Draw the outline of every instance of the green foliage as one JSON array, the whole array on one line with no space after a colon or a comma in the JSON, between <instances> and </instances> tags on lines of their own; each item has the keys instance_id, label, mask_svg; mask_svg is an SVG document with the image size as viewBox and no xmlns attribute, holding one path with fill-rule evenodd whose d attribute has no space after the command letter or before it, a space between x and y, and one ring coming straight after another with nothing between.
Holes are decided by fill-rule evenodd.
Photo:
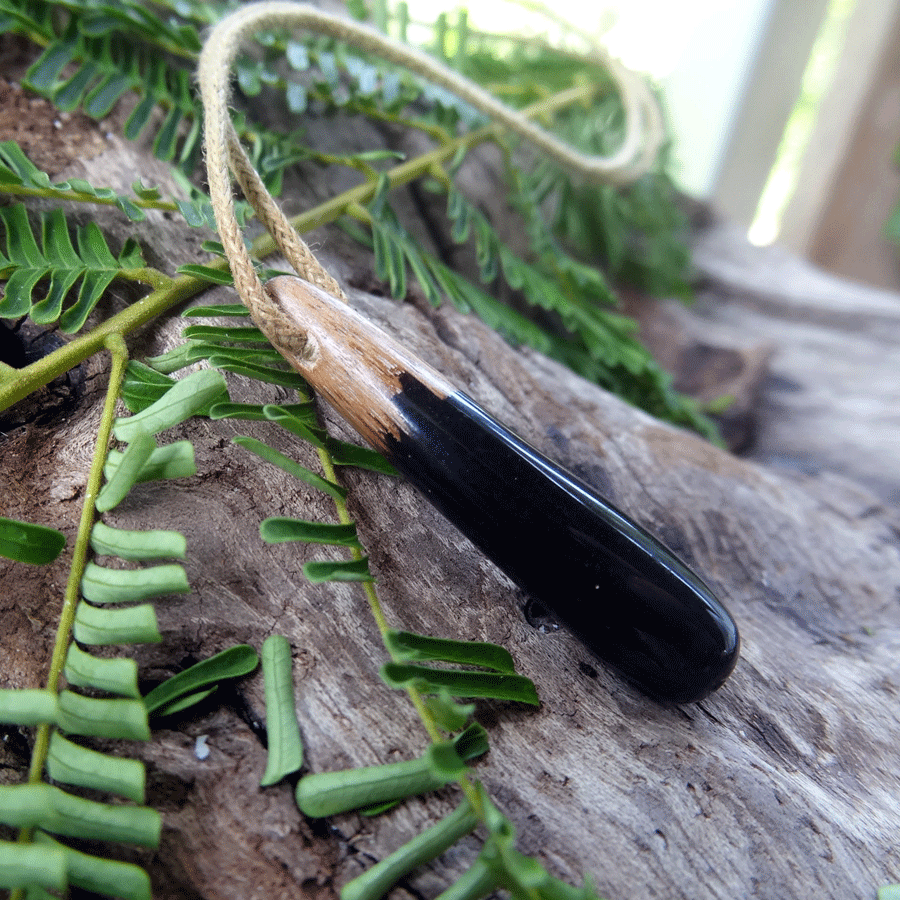
<instances>
[{"instance_id":1,"label":"green foliage","mask_svg":"<svg viewBox=\"0 0 900 900\"><path fill-rule=\"evenodd\" d=\"M625 280L661 294L685 294L689 270L680 218L662 164L629 189L585 188L548 164L514 151L497 132L467 133L481 118L456 97L329 40L271 32L237 65L238 104L250 96L287 114L356 115L422 131L434 140L438 152L397 166L393 151L363 149L336 156L305 147L300 133L276 134L236 113L235 124L270 190L277 193L290 166L348 166L364 174L365 184L303 217L302 230L333 220L373 247L377 274L399 298L414 278L427 298L476 314L511 341L531 346L664 418L711 433L698 409L675 393L668 379L634 338L634 325L616 313L612 286ZM0 820L26 827L23 844L0 843L0 886L62 892L68 885L110 896L150 898L149 878L138 867L78 852L47 834L69 835L84 817L95 835L153 845L159 821L144 805L143 767L137 762L96 752L79 738L147 739L149 715L172 715L208 695L220 681L247 673L258 664L252 647L235 647L180 673L140 699L133 659L92 655L90 647L162 640L151 599L188 589L184 574L185 539L173 532L120 530L98 521L88 533L93 553L138 564L130 569L90 562L73 565L81 596L74 608L72 642L62 656L68 690L0 691L0 721L47 730L46 773L61 784L105 792L115 801L102 804L38 782L1 791ZM41 46L25 82L57 106L103 119L126 96L133 105L122 136L150 141L190 199L167 202L158 188L136 181L127 195L77 179L55 183L14 144L0 144L0 194L113 207L138 224L147 208L178 209L192 227L214 225L209 200L191 181L200 148L200 109L192 81L200 31L222 14L225 4L188 1L152 6L132 0L45 2L41 0L0 0L0 26ZM115 437L127 445L107 454L95 508L102 514L117 507L137 483L188 476L197 471L189 441L157 445L155 435L193 415L249 420L286 430L316 448L323 474L312 471L254 437L238 437L235 443L321 491L335 502L338 522L315 522L285 517L266 519L259 527L264 541L323 544L334 557L305 563L309 580L358 582L379 617L373 577L334 468L347 465L395 475L374 451L335 440L320 429L309 389L253 327L199 323L185 327L183 344L163 357L128 364L121 392L131 416L115 420ZM493 645L414 635L385 628L385 681L412 696L432 734L443 733L420 757L405 763L305 776L297 787L301 808L316 816L355 808L373 814L412 794L456 783L465 796L458 809L345 887L347 900L380 897L398 878L447 849L479 823L489 836L476 862L445 898L473 898L502 887L517 897L573 900L595 894L560 883L515 849L515 829L489 799L467 764L487 752L486 733L471 720L478 707L459 698L537 704L535 684L515 672L509 653ZM31 216L21 203L0 208L4 236L0 272L6 283L0 314L79 332L114 279L146 280L154 288L143 319L115 316L104 323L108 334L125 335L209 285L231 283L215 241L204 247L215 258L182 266L174 280L146 267L133 240L115 255L94 222L72 228L58 206ZM432 41L440 54L482 84L504 83L507 99L520 107L587 81L596 86L592 104L572 105L557 117L558 129L586 151L607 152L622 135L622 106L602 65L542 45L476 34L441 17ZM404 228L390 205L391 191L415 178L446 196L450 238L475 254L478 284L423 248ZM263 646L270 758L262 783L269 784L301 768L302 758L286 641L274 638ZM455 170L472 145L496 139L506 155L509 201L528 243L514 250L479 208L454 185ZM59 532L0 519L0 552L22 562L47 563L63 549ZM296 402L274 406L232 403L221 372L297 390ZM192 319L247 315L243 307L231 304L189 310ZM67 355L69 368L105 345L92 328L77 359ZM210 366L182 379L170 376L197 362ZM374 4L375 21L386 24L386 4ZM409 9L400 4L397 27L403 33ZM21 376L3 369L0 390Z\"/></svg>"},{"instance_id":2,"label":"green foliage","mask_svg":"<svg viewBox=\"0 0 900 900\"><path fill-rule=\"evenodd\" d=\"M360 547L355 524L321 523L282 517L274 517L265 520L260 526L260 535L266 542L273 543L296 541L354 547Z\"/></svg>"},{"instance_id":3,"label":"green foliage","mask_svg":"<svg viewBox=\"0 0 900 900\"><path fill-rule=\"evenodd\" d=\"M57 731L52 734L47 759L47 773L54 781L117 795L141 804L145 803L145 769L139 761L125 758L112 759L107 755L75 743L65 738Z\"/></svg>"},{"instance_id":4,"label":"green foliage","mask_svg":"<svg viewBox=\"0 0 900 900\"><path fill-rule=\"evenodd\" d=\"M184 692L251 670L258 660L252 648L235 648L157 692L156 701L148 706L138 693L136 664L130 658L97 658L82 647L161 640L152 605L140 601L189 589L182 566L170 563L128 569L106 568L89 560L71 573L82 594L72 618L72 634L81 645L72 642L67 628L61 628L57 645L65 650L63 671L70 688L57 693L56 688L0 691L0 721L43 729L35 750L39 762L27 784L0 786L0 822L20 829L27 840L15 845L21 851L13 856L10 845L0 843L0 886L15 889L36 886L63 892L70 885L125 898L150 898L149 878L139 867L76 851L46 835L157 846L162 826L159 814L144 805L145 779L143 763L97 751L71 738L149 740L148 709L165 712ZM211 399L227 397L221 375L207 371L189 380L188 394L176 384L138 416L138 427L117 419L122 437L131 441L97 497L96 508L103 512L118 504L141 478L156 446L152 434L186 419ZM185 555L185 539L169 531L129 532L98 523L92 529L89 515L81 521L85 545L89 540L96 552L144 562ZM34 563L50 561L61 549L58 532L3 520L4 549L12 548L16 559ZM89 799L68 792L73 786L118 798L115 803ZM105 446L99 445L93 468L99 481ZM44 767L54 786L36 780ZM109 389L114 400L120 383L113 377ZM111 421L113 405L107 402L107 415Z\"/></svg>"},{"instance_id":5,"label":"green foliage","mask_svg":"<svg viewBox=\"0 0 900 900\"><path fill-rule=\"evenodd\" d=\"M156 442L152 434L142 431L137 434L119 458L118 464L107 473L108 480L96 501L96 509L100 512L109 511L119 504L138 480L141 473L149 461L152 454L157 448Z\"/></svg>"},{"instance_id":6,"label":"green foliage","mask_svg":"<svg viewBox=\"0 0 900 900\"><path fill-rule=\"evenodd\" d=\"M466 762L459 754L452 741L430 744L422 755L415 759L382 765L305 775L299 782L296 791L298 806L306 816L323 817L393 801L437 790L460 777L466 770Z\"/></svg>"},{"instance_id":7,"label":"green foliage","mask_svg":"<svg viewBox=\"0 0 900 900\"><path fill-rule=\"evenodd\" d=\"M273 785L292 773L299 771L303 763L303 749L295 707L292 674L291 647L286 638L280 635L272 635L263 643L262 658L267 717L267 766L260 783L262 787Z\"/></svg>"},{"instance_id":8,"label":"green foliage","mask_svg":"<svg viewBox=\"0 0 900 900\"><path fill-rule=\"evenodd\" d=\"M208 370L200 370L177 382L155 402L134 415L117 419L113 431L119 441L132 441L144 433L152 435L172 427L203 410L206 406L227 396L227 388L221 374Z\"/></svg>"},{"instance_id":9,"label":"green foliage","mask_svg":"<svg viewBox=\"0 0 900 900\"><path fill-rule=\"evenodd\" d=\"M66 538L61 532L43 525L27 523L0 517L0 556L17 561L37 565L47 564L57 558L65 546Z\"/></svg>"},{"instance_id":10,"label":"green foliage","mask_svg":"<svg viewBox=\"0 0 900 900\"><path fill-rule=\"evenodd\" d=\"M100 610L87 602L80 602L77 606L73 622L73 634L76 640L85 645L94 646L125 645L139 643L157 643L162 641L153 605L141 604L119 609Z\"/></svg>"},{"instance_id":11,"label":"green foliage","mask_svg":"<svg viewBox=\"0 0 900 900\"><path fill-rule=\"evenodd\" d=\"M121 1L98 8L89 2L72 2L65 4L68 15L50 17L51 26L42 28L46 49L28 70L25 85L52 100L59 109L71 111L77 109L96 119L104 118L125 93L137 93L139 101L125 124L125 136L133 140L140 136L151 120L155 107L160 106L167 112L154 138L154 152L162 159L179 162L185 169L192 168L200 151L200 123L187 60L199 51L200 43L196 28L186 24L174 27L141 4ZM32 3L35 14L40 15L41 8L57 5ZM179 147L179 134L186 129L182 123L188 127ZM171 65L181 57L182 66Z\"/></svg>"},{"instance_id":12,"label":"green foliage","mask_svg":"<svg viewBox=\"0 0 900 900\"><path fill-rule=\"evenodd\" d=\"M714 437L715 431L696 405L677 395L669 379L635 339L632 322L598 307L609 303L612 295L596 268L598 261L611 279L629 281L655 292L685 294L689 269L684 240L685 222L673 200L673 188L661 165L628 189L586 188L539 159L530 170L519 157L508 169L511 200L532 243L530 260L523 258L502 242L480 212L471 233L461 209L472 206L452 187L447 194L454 239L473 242L486 285L501 277L530 310L525 316L426 253L398 227L379 191L372 209L371 233L378 271L396 296L403 296L411 273L434 303L445 297L463 310L473 312L513 341L535 347L654 414ZM181 3L166 20L119 0L100 14L84 1L66 4L67 14L53 18L38 2L9 26L42 37L48 46L29 74L31 86L58 102L77 106L96 116L125 92L141 97L126 127L126 137L137 138L158 106L166 112L154 142L161 158L176 161L176 133L186 135L176 162L188 173L196 160L200 116L190 74L198 47L197 30L216 14ZM311 106L327 114L363 114L423 130L445 143L460 125L476 123L468 106L402 71L366 58L329 40L272 32L259 35L260 52L240 58L237 68L237 84L246 98L261 95L297 114ZM602 64L543 45L470 33L462 17L456 29L444 27L436 46L463 73L487 86L503 83L505 100L522 106L590 78L598 88L590 108L575 103L557 116L557 129L586 152L608 152L620 139L623 119L620 101ZM304 145L297 131L279 136L255 126L238 113L237 125L270 189L278 193L285 168L303 161L354 166L373 179L389 151L363 151L340 157L317 153ZM225 352L214 362L225 370L256 377L268 370L271 383L294 385L296 376L269 371L265 360L237 360ZM140 204L158 200L159 190L135 183L135 201L102 191L96 199L116 203L130 215L141 215ZM50 189L49 179L20 155L5 167L13 181ZM191 225L213 224L208 201L186 182L194 199L175 202ZM179 271L198 279L227 284L230 276L220 268L192 263ZM60 184L60 190L78 190L89 200L90 184Z\"/></svg>"},{"instance_id":13,"label":"green foliage","mask_svg":"<svg viewBox=\"0 0 900 900\"><path fill-rule=\"evenodd\" d=\"M432 667L391 662L384 665L381 670L382 677L389 686L398 688L413 685L423 694L438 694L443 690L455 697L488 698L516 701L539 706L539 701L533 682L526 677L512 674L450 669L436 669Z\"/></svg>"},{"instance_id":14,"label":"green foliage","mask_svg":"<svg viewBox=\"0 0 900 900\"><path fill-rule=\"evenodd\" d=\"M102 522L96 522L91 533L91 547L97 555L117 556L127 560L147 560L165 558L184 558L186 551L186 540L179 532L158 530L150 531L131 531L114 528Z\"/></svg>"},{"instance_id":15,"label":"green foliage","mask_svg":"<svg viewBox=\"0 0 900 900\"><path fill-rule=\"evenodd\" d=\"M0 192L9 193L35 194L56 200L85 201L114 204L134 222L145 220L145 213L130 197L118 194L110 188L96 187L82 179L71 179L61 182L51 182L49 176L35 165L14 141L0 142ZM158 192L147 192L137 181L134 190L143 200L158 199Z\"/></svg>"},{"instance_id":16,"label":"green foliage","mask_svg":"<svg viewBox=\"0 0 900 900\"><path fill-rule=\"evenodd\" d=\"M83 650L73 642L68 649L63 673L69 685L74 687L91 688L107 693L137 699L140 695L137 683L137 664L133 659L125 657L95 657Z\"/></svg>"},{"instance_id":17,"label":"green foliage","mask_svg":"<svg viewBox=\"0 0 900 900\"><path fill-rule=\"evenodd\" d=\"M546 192L526 188L528 177L518 172L514 177L520 192L517 205L529 221L528 231L535 260L531 264L509 250L482 212L456 188L448 189L448 217L453 224L451 235L458 244L473 243L483 283L494 283L500 278L538 314L532 319L499 302L417 246L407 234L386 200L385 181L369 208L377 275L388 283L395 297L406 295L409 267L429 301L436 303L445 295L461 312L473 312L512 342L525 344L560 361L587 378L664 419L683 425L715 440L716 430L694 402L673 390L671 377L659 366L635 336L637 327L633 320L607 309L616 302L602 274L565 253L539 211Z\"/></svg>"},{"instance_id":18,"label":"green foliage","mask_svg":"<svg viewBox=\"0 0 900 900\"><path fill-rule=\"evenodd\" d=\"M484 811L484 821L489 835L475 864L477 880L481 883L491 881L494 888L501 887L517 898L537 898L541 900L593 900L598 896L587 881L582 888L577 889L549 875L538 861L521 853L515 848L516 830L510 820L502 814L480 784L477 789L479 804Z\"/></svg>"},{"instance_id":19,"label":"green foliage","mask_svg":"<svg viewBox=\"0 0 900 900\"><path fill-rule=\"evenodd\" d=\"M334 499L343 501L347 493L345 488L320 476L290 459L279 451L254 438L248 437L236 437L234 443L246 449L298 479L321 491Z\"/></svg>"},{"instance_id":20,"label":"green foliage","mask_svg":"<svg viewBox=\"0 0 900 900\"><path fill-rule=\"evenodd\" d=\"M475 665L510 675L515 671L513 659L506 649L490 643L437 638L391 629L385 636L385 643L395 660L402 662L440 661L470 666Z\"/></svg>"},{"instance_id":21,"label":"green foliage","mask_svg":"<svg viewBox=\"0 0 900 900\"><path fill-rule=\"evenodd\" d=\"M152 895L150 881L146 872L136 865L102 858L75 850L56 841L49 835L39 829L34 836L35 845L42 853L49 854L61 853L65 860L68 884L101 895L118 897L124 900L151 900Z\"/></svg>"},{"instance_id":22,"label":"green foliage","mask_svg":"<svg viewBox=\"0 0 900 900\"><path fill-rule=\"evenodd\" d=\"M0 888L22 888L38 886L47 890L62 891L68 886L66 855L60 850L51 850L35 846L23 846L18 843L4 841L0 843Z\"/></svg>"},{"instance_id":23,"label":"green foliage","mask_svg":"<svg viewBox=\"0 0 900 900\"><path fill-rule=\"evenodd\" d=\"M21 204L0 208L0 223L4 231L5 255L0 254L0 276L6 278L5 292L0 304L0 318L16 318L28 314L37 324L50 324L58 321L62 331L69 333L78 332L115 277L145 266L136 241L128 240L118 255L114 255L96 224L90 221L76 229L77 251L72 243L65 216L60 208L41 213L39 220L40 244L31 227L25 207ZM37 283L50 280L46 296L34 298ZM77 300L63 310L64 303L77 287Z\"/></svg>"},{"instance_id":24,"label":"green foliage","mask_svg":"<svg viewBox=\"0 0 900 900\"><path fill-rule=\"evenodd\" d=\"M374 900L381 897L402 878L418 867L435 859L476 828L478 818L465 798L456 810L413 838L388 856L345 885L341 892L341 900Z\"/></svg>"},{"instance_id":25,"label":"green foliage","mask_svg":"<svg viewBox=\"0 0 900 900\"><path fill-rule=\"evenodd\" d=\"M216 686L223 681L244 676L255 670L259 661L256 651L248 645L236 645L196 664L171 677L148 693L143 699L148 715L163 716L188 708L183 701L188 697L195 702L208 695L206 690L211 685Z\"/></svg>"}]
</instances>

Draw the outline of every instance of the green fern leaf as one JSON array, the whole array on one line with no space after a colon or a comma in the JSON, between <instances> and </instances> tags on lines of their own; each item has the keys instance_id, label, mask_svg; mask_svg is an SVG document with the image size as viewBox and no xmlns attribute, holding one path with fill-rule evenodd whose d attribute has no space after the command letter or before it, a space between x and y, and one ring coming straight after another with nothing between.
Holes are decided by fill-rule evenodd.
<instances>
[{"instance_id":1,"label":"green fern leaf","mask_svg":"<svg viewBox=\"0 0 900 900\"><path fill-rule=\"evenodd\" d=\"M210 407L210 418L214 420L229 418L242 419L250 421L269 421L264 409L268 406L264 404L218 403ZM309 426L315 426L317 422L315 407L311 400L303 403L293 404L285 404L279 407L289 413L296 419Z\"/></svg>"},{"instance_id":2,"label":"green fern leaf","mask_svg":"<svg viewBox=\"0 0 900 900\"><path fill-rule=\"evenodd\" d=\"M144 211L125 195L119 195L110 188L95 187L85 180L72 178L64 182L52 183L48 175L35 166L15 142L8 141L0 143L0 188L9 193L16 193L16 188L21 188L25 191L39 191L41 196L66 200L77 200L81 201L95 199L99 202L114 203L131 221L140 222L146 218ZM66 252L70 243L66 234L60 252ZM56 227L54 222L53 238L59 237L55 232Z\"/></svg>"},{"instance_id":3,"label":"green fern leaf","mask_svg":"<svg viewBox=\"0 0 900 900\"><path fill-rule=\"evenodd\" d=\"M112 699L89 697L65 689L58 697L59 711L58 725L61 730L74 735L114 739L147 741L150 736L146 712L142 702L134 699ZM107 616L119 611L100 610Z\"/></svg>"},{"instance_id":4,"label":"green fern leaf","mask_svg":"<svg viewBox=\"0 0 900 900\"><path fill-rule=\"evenodd\" d=\"M17 842L0 841L0 888L9 889L27 888L31 891L36 886L63 894L68 884L68 868L66 855L61 849L23 845Z\"/></svg>"},{"instance_id":5,"label":"green fern leaf","mask_svg":"<svg viewBox=\"0 0 900 900\"><path fill-rule=\"evenodd\" d=\"M0 517L0 556L18 561L36 565L47 564L57 558L65 546L66 538L61 532L46 526L22 522Z\"/></svg>"},{"instance_id":6,"label":"green fern leaf","mask_svg":"<svg viewBox=\"0 0 900 900\"><path fill-rule=\"evenodd\" d=\"M150 880L146 872L135 864L103 859L75 850L60 843L42 831L37 831L34 838L36 846L44 853L63 853L66 862L68 882L74 886L104 896L112 896L130 900L152 900Z\"/></svg>"},{"instance_id":7,"label":"green fern leaf","mask_svg":"<svg viewBox=\"0 0 900 900\"><path fill-rule=\"evenodd\" d=\"M84 747L66 739L56 730L51 737L47 760L47 771L51 778L58 783L101 791L131 800L139 804L144 804L146 775L143 763L137 760L115 757Z\"/></svg>"},{"instance_id":8,"label":"green fern leaf","mask_svg":"<svg viewBox=\"0 0 900 900\"><path fill-rule=\"evenodd\" d=\"M295 462L273 448L252 437L235 437L232 442L256 454L266 461L277 466L295 477L317 488L333 498L339 500L345 500L347 493L343 487L325 479Z\"/></svg>"},{"instance_id":9,"label":"green fern leaf","mask_svg":"<svg viewBox=\"0 0 900 900\"><path fill-rule=\"evenodd\" d=\"M78 51L78 40L60 40L49 45L31 66L26 73L24 81L25 86L43 95L49 95L55 88L59 82L62 72L75 58Z\"/></svg>"},{"instance_id":10,"label":"green fern leaf","mask_svg":"<svg viewBox=\"0 0 900 900\"><path fill-rule=\"evenodd\" d=\"M410 840L388 856L346 884L341 891L341 900L378 900L386 894L392 886L415 869L437 858L477 827L479 821L468 801L464 800L456 810Z\"/></svg>"},{"instance_id":11,"label":"green fern leaf","mask_svg":"<svg viewBox=\"0 0 900 900\"><path fill-rule=\"evenodd\" d=\"M129 441L140 431L152 434L156 434L184 421L204 409L209 403L221 401L223 395L227 396L227 387L221 375L209 370L200 370L178 381L156 402L139 413L132 416L116 419L114 433L118 440Z\"/></svg>"},{"instance_id":12,"label":"green fern leaf","mask_svg":"<svg viewBox=\"0 0 900 900\"><path fill-rule=\"evenodd\" d=\"M85 6L80 15L74 9L65 34L53 39L26 74L25 85L51 99L60 110L71 111L78 109L97 119L105 117L122 96L132 90L141 98L126 123L125 134L135 140L152 120L152 112L159 105L168 111L154 140L155 153L163 159L172 160L176 155L181 123L186 120L192 124L181 141L180 162L188 172L198 157L200 139L198 106L192 89L191 68L174 68L159 48L160 43L176 47L180 54L191 55L199 51L199 39L192 25L172 27L144 7L119 0L117 4L107 4L101 11Z\"/></svg>"},{"instance_id":13,"label":"green fern leaf","mask_svg":"<svg viewBox=\"0 0 900 900\"><path fill-rule=\"evenodd\" d=\"M399 472L378 452L369 448L331 438L326 436L325 444L334 465L359 468L378 473L395 477L399 477Z\"/></svg>"},{"instance_id":14,"label":"green fern leaf","mask_svg":"<svg viewBox=\"0 0 900 900\"><path fill-rule=\"evenodd\" d=\"M534 683L526 677L512 674L464 670L446 670L417 665L390 662L381 667L382 679L391 687L402 688L412 685L424 693L438 693L445 689L451 696L467 698L485 698L516 701L536 706L540 704Z\"/></svg>"},{"instance_id":15,"label":"green fern leaf","mask_svg":"<svg viewBox=\"0 0 900 900\"><path fill-rule=\"evenodd\" d=\"M0 317L15 318L31 313L33 319L43 325L59 320L61 330L69 334L78 331L110 283L124 270L144 266L139 248L133 240L126 243L118 257L113 254L96 224L91 222L77 229L77 252L73 247L64 215L60 209L41 214L42 249L38 245L24 206L17 204L0 209L0 222L5 232L6 257L0 257L0 269L8 278L4 296L0 303ZM34 301L33 295L36 284L49 277L50 288L46 299ZM79 280L81 285L76 302L63 311L63 303Z\"/></svg>"},{"instance_id":16,"label":"green fern leaf","mask_svg":"<svg viewBox=\"0 0 900 900\"><path fill-rule=\"evenodd\" d=\"M304 574L311 583L321 583L330 581L343 582L369 582L374 580L369 570L367 556L359 559L330 561L326 560L307 562L303 567Z\"/></svg>"},{"instance_id":17,"label":"green fern leaf","mask_svg":"<svg viewBox=\"0 0 900 900\"><path fill-rule=\"evenodd\" d=\"M28 726L55 723L58 718L58 708L57 695L51 691L39 689L0 689L0 723Z\"/></svg>"},{"instance_id":18,"label":"green fern leaf","mask_svg":"<svg viewBox=\"0 0 900 900\"><path fill-rule=\"evenodd\" d=\"M310 816L323 817L436 790L455 780L466 771L466 766L451 742L430 745L422 756L412 760L375 766L307 775L297 784L296 799L301 811Z\"/></svg>"},{"instance_id":19,"label":"green fern leaf","mask_svg":"<svg viewBox=\"0 0 900 900\"><path fill-rule=\"evenodd\" d=\"M145 432L138 432L122 454L119 464L99 493L95 502L96 509L100 512L110 511L121 502L137 481L142 470L157 446L153 436Z\"/></svg>"},{"instance_id":20,"label":"green fern leaf","mask_svg":"<svg viewBox=\"0 0 900 900\"><path fill-rule=\"evenodd\" d=\"M242 348L231 348L232 352L227 352L227 348L217 348L215 352L207 357L210 365L225 371L251 378L271 384L291 388L305 394L308 390L308 384L300 374L288 369L267 365L262 365L253 360L268 356L268 351L247 351ZM276 351L272 351L271 356L273 362L283 362L283 358Z\"/></svg>"},{"instance_id":21,"label":"green fern leaf","mask_svg":"<svg viewBox=\"0 0 900 900\"><path fill-rule=\"evenodd\" d=\"M343 524L322 523L283 517L273 517L265 520L260 524L260 535L264 541L271 543L294 542L304 542L353 547L360 549L355 523Z\"/></svg>"},{"instance_id":22,"label":"green fern leaf","mask_svg":"<svg viewBox=\"0 0 900 900\"><path fill-rule=\"evenodd\" d=\"M158 643L162 641L154 608L150 603L118 609L100 609L82 600L77 607L73 624L73 633L76 640L82 644L92 646L102 646L143 643Z\"/></svg>"},{"instance_id":23,"label":"green fern leaf","mask_svg":"<svg viewBox=\"0 0 900 900\"><path fill-rule=\"evenodd\" d=\"M70 795L56 787L45 784L0 786L0 820L11 826L21 828L41 827L57 835L98 840L110 840L150 847L158 846L161 829L161 819L157 812L146 807L105 804Z\"/></svg>"},{"instance_id":24,"label":"green fern leaf","mask_svg":"<svg viewBox=\"0 0 900 900\"><path fill-rule=\"evenodd\" d=\"M64 668L64 674L69 685L75 687L85 687L128 698L136 698L140 696L137 683L137 665L134 659L123 657L95 657L80 648L76 643L71 643L68 649Z\"/></svg>"},{"instance_id":25,"label":"green fern leaf","mask_svg":"<svg viewBox=\"0 0 900 900\"><path fill-rule=\"evenodd\" d=\"M173 706L179 699L195 694L200 690L219 683L224 680L241 677L255 670L259 661L256 651L248 645L236 645L196 664L164 681L145 696L143 700L148 715L165 715L173 711Z\"/></svg>"},{"instance_id":26,"label":"green fern leaf","mask_svg":"<svg viewBox=\"0 0 900 900\"><path fill-rule=\"evenodd\" d=\"M118 603L132 603L176 593L188 593L190 589L184 568L177 564L164 564L135 569L110 569L89 561L86 566L81 585L82 596L95 605Z\"/></svg>"},{"instance_id":27,"label":"green fern leaf","mask_svg":"<svg viewBox=\"0 0 900 900\"><path fill-rule=\"evenodd\" d=\"M193 445L188 441L176 441L153 450L137 474L134 483L190 477L196 474L197 470L195 462ZM111 481L115 478L118 470L125 456L122 452L111 450L108 455L103 474Z\"/></svg>"},{"instance_id":28,"label":"green fern leaf","mask_svg":"<svg viewBox=\"0 0 900 900\"><path fill-rule=\"evenodd\" d=\"M515 669L513 660L507 649L491 643L438 638L392 629L385 634L385 642L392 655L397 661L410 662L437 661L479 666L503 673L514 673Z\"/></svg>"},{"instance_id":29,"label":"green fern leaf","mask_svg":"<svg viewBox=\"0 0 900 900\"><path fill-rule=\"evenodd\" d=\"M123 559L144 561L165 558L175 558L184 559L186 552L186 540L179 532L158 530L146 531L131 531L111 527L102 522L96 522L91 531L90 541L92 550L98 555L117 556Z\"/></svg>"},{"instance_id":30,"label":"green fern leaf","mask_svg":"<svg viewBox=\"0 0 900 900\"><path fill-rule=\"evenodd\" d=\"M295 709L292 670L291 646L287 639L281 635L270 635L263 644L262 655L266 709L266 723L268 744L266 769L260 782L261 786L270 786L277 783L287 776L301 769L303 762L303 747Z\"/></svg>"}]
</instances>

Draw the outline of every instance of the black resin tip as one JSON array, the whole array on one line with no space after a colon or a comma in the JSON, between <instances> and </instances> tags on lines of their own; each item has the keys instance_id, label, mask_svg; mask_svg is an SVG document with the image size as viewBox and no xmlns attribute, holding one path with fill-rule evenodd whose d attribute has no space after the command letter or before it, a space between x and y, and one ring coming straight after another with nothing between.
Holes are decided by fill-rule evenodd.
<instances>
[{"instance_id":1,"label":"black resin tip","mask_svg":"<svg viewBox=\"0 0 900 900\"><path fill-rule=\"evenodd\" d=\"M639 688L658 699L682 703L699 700L718 688L732 671L739 653L739 637L734 621L705 584L657 539L609 504L587 486L511 433L460 392L441 398L411 375L402 375L402 391L393 398L402 431L384 437L388 458L427 498L524 591L541 602L590 649Z\"/></svg>"}]
</instances>

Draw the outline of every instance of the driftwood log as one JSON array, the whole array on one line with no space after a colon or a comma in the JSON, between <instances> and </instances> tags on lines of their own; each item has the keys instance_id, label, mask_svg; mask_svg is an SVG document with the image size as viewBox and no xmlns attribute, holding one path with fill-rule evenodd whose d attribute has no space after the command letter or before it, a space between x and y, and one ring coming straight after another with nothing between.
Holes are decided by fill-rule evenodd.
<instances>
[{"instance_id":1,"label":"driftwood log","mask_svg":"<svg viewBox=\"0 0 900 900\"><path fill-rule=\"evenodd\" d=\"M553 874L577 883L587 873L605 898L872 898L878 885L900 881L900 627L896 449L900 436L896 400L900 299L837 282L770 251L755 251L717 225L698 234L698 267L706 276L696 308L662 305L642 317L648 335L668 316L663 342L685 382L706 362L704 391L740 386L745 444L756 412L754 459L743 459L652 419L532 351L512 348L474 319L415 301L399 305L356 289L351 300L532 443L591 483L686 558L716 590L740 624L744 651L732 678L710 699L685 707L659 705L627 686L564 632L530 624L514 587L410 488L389 478L348 471L351 504L391 623L426 633L497 642L511 650L520 671L536 680L543 705L537 710L482 703L477 716L489 730L492 749L476 772L519 829L521 850L539 857ZM407 701L377 679L384 653L361 592L351 586L307 584L299 567L322 550L264 544L256 537L259 520L279 514L331 521L333 512L324 498L229 443L235 433L257 433L313 467L309 449L261 428L195 419L180 430L196 444L200 474L184 482L139 486L109 520L124 527L178 528L188 536L191 594L158 603L164 644L135 651L148 684L236 642L259 645L272 632L290 638L308 770L318 771L410 758L426 740ZM150 803L163 813L166 830L158 853L134 856L151 869L158 898L331 898L341 885L452 807L453 791L444 791L372 820L351 814L316 823L298 813L290 787L258 788L265 763L262 681L257 674L133 750L148 762ZM11 411L1 441L3 514L56 525L74 534L105 380L105 361L86 363L67 404ZM44 570L0 564L1 685L36 686L44 677L66 572L65 559ZM140 170L146 182L166 175L150 158L113 140L100 154L71 164L80 176L125 188ZM200 258L200 234L158 215L141 232L150 262L169 270ZM480 844L476 834L397 890L396 896L433 897L465 869ZM321 237L324 260L347 285L373 285L370 262L331 233ZM15 782L27 765L27 735L10 729L0 749L1 779ZM136 355L160 352L178 340L179 322L150 327L130 340ZM232 381L236 400L285 400L280 388L263 392ZM322 411L333 434L353 437L327 408ZM124 228L113 216L100 217L107 234ZM201 761L194 752L200 735L212 752Z\"/></svg>"}]
</instances>

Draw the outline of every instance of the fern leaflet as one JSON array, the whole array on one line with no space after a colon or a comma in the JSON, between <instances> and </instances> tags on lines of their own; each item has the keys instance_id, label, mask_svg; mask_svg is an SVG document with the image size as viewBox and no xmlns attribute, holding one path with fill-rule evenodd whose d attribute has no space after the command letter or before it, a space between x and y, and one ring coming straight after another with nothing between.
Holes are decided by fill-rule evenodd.
<instances>
[{"instance_id":1,"label":"fern leaflet","mask_svg":"<svg viewBox=\"0 0 900 900\"><path fill-rule=\"evenodd\" d=\"M0 253L0 275L7 278L4 296L0 302L0 317L15 318L28 315L38 324L58 323L63 332L74 333L81 328L107 288L118 277L133 277L145 267L140 249L135 240L128 240L118 254L114 255L96 224L90 221L76 229L77 250L73 245L63 211L56 209L40 214L40 243L32 230L25 206L16 205L0 208L0 220L5 236L5 256ZM35 298L35 289L38 283L49 279L46 297ZM64 309L64 304L78 287L77 299Z\"/></svg>"}]
</instances>

